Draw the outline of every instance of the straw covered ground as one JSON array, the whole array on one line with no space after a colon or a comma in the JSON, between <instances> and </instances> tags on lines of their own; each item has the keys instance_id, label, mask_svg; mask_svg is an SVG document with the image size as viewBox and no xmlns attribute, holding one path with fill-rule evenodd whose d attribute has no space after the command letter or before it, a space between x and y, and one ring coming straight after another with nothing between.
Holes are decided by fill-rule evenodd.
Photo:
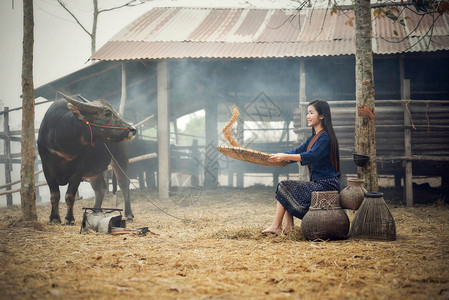
<instances>
[{"instance_id":1,"label":"straw covered ground","mask_svg":"<svg viewBox=\"0 0 449 300\"><path fill-rule=\"evenodd\" d=\"M449 299L449 207L443 203L410 208L390 206L397 228L397 241L387 242L350 239L341 241L314 242L305 240L300 231L300 221L296 222L295 230L291 235L265 236L259 233L271 222L275 206L272 188L254 187L243 189L220 188L212 191L182 190L168 200L157 199L154 192L146 192L145 196L168 213L183 220L178 220L158 210L137 191L133 191L133 209L136 216L134 223L128 224L128 228L147 227L156 234L143 236L102 234L93 232L79 234L83 206L93 206L93 199L77 201L75 205L76 226L55 225L48 222L49 205L38 207L39 225L25 226L18 221L21 214L19 207L2 208L0 216L0 299L152 299L190 298L201 299L260 299L264 298L283 299L293 298L308 299ZM112 199L107 198L103 207L113 207ZM65 216L65 204L61 204L61 215ZM354 215L348 211L351 220Z\"/></svg>"}]
</instances>

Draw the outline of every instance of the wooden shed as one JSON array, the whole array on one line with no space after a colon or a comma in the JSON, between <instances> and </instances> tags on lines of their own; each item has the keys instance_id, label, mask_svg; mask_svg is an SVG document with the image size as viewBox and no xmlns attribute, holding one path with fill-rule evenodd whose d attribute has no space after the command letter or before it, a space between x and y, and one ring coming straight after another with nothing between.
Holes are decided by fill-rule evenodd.
<instances>
[{"instance_id":1,"label":"wooden shed","mask_svg":"<svg viewBox=\"0 0 449 300\"><path fill-rule=\"evenodd\" d=\"M216 146L225 143L220 136L221 127L229 120L232 105L237 106L242 114L238 129L239 141L248 148L269 152L280 152L295 147L310 131L304 125L302 113L307 102L320 97L330 101L335 108L334 123L341 146L344 172L355 174L355 166L350 158L354 149L355 85L355 37L353 27L345 24L352 11L331 16L327 10L297 10L234 8L153 8L123 29L91 57L97 63L38 88L35 94L50 100L58 98L58 91L73 94L81 94L88 98L105 98L119 109L121 103L125 118L137 122L152 114L156 115L158 164L157 181L160 198L168 197L173 172L193 168L202 175L196 184L212 188L224 183L219 178L224 175L228 177L228 186L244 186L245 173L272 173L274 185L282 174L298 173L298 164L278 169L229 160L216 151ZM449 124L446 117L449 110L449 17L445 15L437 17L431 37L428 28L431 16L420 19L411 9L406 11L405 27L386 18L376 18L373 22L374 71L376 94L376 118L379 173L394 174L398 185L404 174L403 164L412 164L413 175L441 176L445 184L448 180L449 140ZM205 112L204 138L188 147L180 146L176 143L177 119L201 110Z\"/></svg>"}]
</instances>

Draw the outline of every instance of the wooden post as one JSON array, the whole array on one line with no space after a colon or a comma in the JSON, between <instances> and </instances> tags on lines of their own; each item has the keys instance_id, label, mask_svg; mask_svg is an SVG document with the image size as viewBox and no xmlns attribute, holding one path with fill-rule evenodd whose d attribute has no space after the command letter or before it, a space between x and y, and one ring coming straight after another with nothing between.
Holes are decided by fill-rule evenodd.
<instances>
[{"instance_id":1,"label":"wooden post","mask_svg":"<svg viewBox=\"0 0 449 300\"><path fill-rule=\"evenodd\" d=\"M306 91L306 76L304 62L302 59L300 62L300 71L299 94L299 106L301 117L301 128L307 128L306 111L307 107L300 104L307 102ZM309 177L308 168L298 163L299 169L299 180L304 181L308 181ZM305 131L301 131L298 137L298 140L300 144L304 143L307 139L307 135Z\"/></svg>"},{"instance_id":2,"label":"wooden post","mask_svg":"<svg viewBox=\"0 0 449 300\"><path fill-rule=\"evenodd\" d=\"M178 145L179 145L179 135L177 123L177 121L176 119L173 123L173 127L175 136L175 144Z\"/></svg>"},{"instance_id":3,"label":"wooden post","mask_svg":"<svg viewBox=\"0 0 449 300\"><path fill-rule=\"evenodd\" d=\"M159 198L169 198L170 174L170 143L169 110L169 78L167 62L166 60L160 60L157 65L157 91L158 113L158 126L157 130L158 142L158 182Z\"/></svg>"},{"instance_id":4,"label":"wooden post","mask_svg":"<svg viewBox=\"0 0 449 300\"><path fill-rule=\"evenodd\" d=\"M228 168L228 187L232 187L234 186L233 182L234 184L234 173L231 168Z\"/></svg>"},{"instance_id":5,"label":"wooden post","mask_svg":"<svg viewBox=\"0 0 449 300\"><path fill-rule=\"evenodd\" d=\"M127 96L126 79L126 70L125 63L123 62L121 62L122 79L121 90L121 97L119 109L119 114L122 118L124 116L124 112L126 101Z\"/></svg>"},{"instance_id":6,"label":"wooden post","mask_svg":"<svg viewBox=\"0 0 449 300\"><path fill-rule=\"evenodd\" d=\"M394 183L395 189L400 189L401 187L401 181L402 175L398 174L394 174Z\"/></svg>"},{"instance_id":7,"label":"wooden post","mask_svg":"<svg viewBox=\"0 0 449 300\"><path fill-rule=\"evenodd\" d=\"M9 121L9 107L5 107L4 109L5 113L4 112L3 126L6 137L4 140L4 153L7 158L5 162L5 184L11 183L11 174L12 170L11 151L10 134ZM13 204L13 198L12 194L7 194L7 206L12 206ZM11 186L7 186L6 189L7 191L11 190Z\"/></svg>"},{"instance_id":8,"label":"wooden post","mask_svg":"<svg viewBox=\"0 0 449 300\"><path fill-rule=\"evenodd\" d=\"M191 170L192 174L191 181L191 186L198 187L199 185L199 166L197 162L200 161L199 157L201 156L200 155L198 147L198 141L199 140L195 139L192 142L192 161L191 159L192 165Z\"/></svg>"},{"instance_id":9,"label":"wooden post","mask_svg":"<svg viewBox=\"0 0 449 300\"><path fill-rule=\"evenodd\" d=\"M276 171L274 172L273 173L273 186L276 187L279 183L279 173L280 172Z\"/></svg>"},{"instance_id":10,"label":"wooden post","mask_svg":"<svg viewBox=\"0 0 449 300\"><path fill-rule=\"evenodd\" d=\"M216 149L218 141L218 124L217 107L216 103L210 103L206 106L205 113L205 131L206 141L205 156L205 160L204 164L205 168L204 172L204 181L203 186L209 188L216 188L218 185L218 163L217 159L218 153L217 149Z\"/></svg>"},{"instance_id":11,"label":"wooden post","mask_svg":"<svg viewBox=\"0 0 449 300\"><path fill-rule=\"evenodd\" d=\"M237 125L237 140L240 145L244 145L244 116L242 116L238 118ZM236 187L241 188L245 187L244 186L244 174L243 170L239 169L238 169L236 173ZM239 113L240 112L244 112L244 107L242 106L238 106Z\"/></svg>"},{"instance_id":12,"label":"wooden post","mask_svg":"<svg viewBox=\"0 0 449 300\"><path fill-rule=\"evenodd\" d=\"M413 196L412 173L412 160L406 160L405 163L404 189L404 194L406 206L413 206ZM410 108L404 103L404 156L412 156L411 145L411 130ZM410 100L410 79L404 79L403 84L402 98L405 102Z\"/></svg>"}]
</instances>

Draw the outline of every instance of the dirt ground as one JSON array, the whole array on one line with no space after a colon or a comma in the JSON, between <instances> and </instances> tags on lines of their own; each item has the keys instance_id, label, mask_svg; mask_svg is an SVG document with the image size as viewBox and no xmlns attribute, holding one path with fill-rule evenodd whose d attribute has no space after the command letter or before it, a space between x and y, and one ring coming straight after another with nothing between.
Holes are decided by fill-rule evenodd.
<instances>
[{"instance_id":1,"label":"dirt ground","mask_svg":"<svg viewBox=\"0 0 449 300\"><path fill-rule=\"evenodd\" d=\"M133 209L136 217L134 222L127 224L128 228L147 227L157 235L113 235L90 232L79 234L83 207L92 207L93 199L77 201L75 205L76 226L55 225L48 222L50 205L38 206L39 225L28 227L19 225L20 207L0 208L0 299L192 299L388 299L449 299L449 206L444 204L421 205L411 208L395 205L389 205L397 226L397 240L388 242L351 239L319 242L305 240L300 231L300 221L296 220L295 231L291 235L264 236L259 232L270 224L275 209L274 188L255 187L243 189L221 188L213 191L187 190L180 191L169 199L158 199L154 192L133 192ZM114 207L113 199L107 198L103 207ZM61 204L61 216L65 217L65 204ZM172 216L166 214L157 209L148 199ZM351 220L355 214L349 210L348 214Z\"/></svg>"}]
</instances>

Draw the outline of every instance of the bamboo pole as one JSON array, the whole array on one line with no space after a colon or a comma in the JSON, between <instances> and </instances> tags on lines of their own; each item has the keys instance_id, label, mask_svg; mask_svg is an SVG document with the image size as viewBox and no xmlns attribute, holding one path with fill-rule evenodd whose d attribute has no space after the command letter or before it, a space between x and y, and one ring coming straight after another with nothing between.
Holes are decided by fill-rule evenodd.
<instances>
[{"instance_id":1,"label":"bamboo pole","mask_svg":"<svg viewBox=\"0 0 449 300\"><path fill-rule=\"evenodd\" d=\"M155 158L157 157L157 153L149 153L151 154L147 154L136 157L129 159L129 162L130 164L144 160L151 159L151 158Z\"/></svg>"},{"instance_id":2,"label":"bamboo pole","mask_svg":"<svg viewBox=\"0 0 449 300\"><path fill-rule=\"evenodd\" d=\"M377 160L380 161L396 160L413 161L439 161L437 162L449 161L449 156L440 156L420 155L411 155L409 156L383 156L378 158Z\"/></svg>"},{"instance_id":3,"label":"bamboo pole","mask_svg":"<svg viewBox=\"0 0 449 300\"><path fill-rule=\"evenodd\" d=\"M129 159L129 164L135 163L138 162L149 159L157 157L157 153L149 153L151 154L147 154L135 157ZM108 167L108 170L111 170L112 168L112 166L110 164Z\"/></svg>"},{"instance_id":4,"label":"bamboo pole","mask_svg":"<svg viewBox=\"0 0 449 300\"><path fill-rule=\"evenodd\" d=\"M11 186L17 184L21 182L21 180L16 180L16 181L5 184L1 186L0 185L0 189L7 188L5 187ZM42 170L35 172L34 175L35 176L43 172L43 170Z\"/></svg>"},{"instance_id":5,"label":"bamboo pole","mask_svg":"<svg viewBox=\"0 0 449 300\"><path fill-rule=\"evenodd\" d=\"M3 192L0 193L0 196L5 195L10 195L17 192L20 192L21 189L20 188L18 189L10 190ZM47 185L47 182L43 182L35 184L35 188L36 187Z\"/></svg>"},{"instance_id":6,"label":"bamboo pole","mask_svg":"<svg viewBox=\"0 0 449 300\"><path fill-rule=\"evenodd\" d=\"M143 125L145 123L149 121L154 118L154 114L151 115L141 121L134 125L136 128Z\"/></svg>"},{"instance_id":7,"label":"bamboo pole","mask_svg":"<svg viewBox=\"0 0 449 300\"><path fill-rule=\"evenodd\" d=\"M16 108L10 109L7 107L2 111L0 111L0 115L3 115L8 113L12 111L15 111L22 110L22 106ZM42 104L49 103L49 102L53 102L55 100L45 100L47 101L43 101L35 103L35 106ZM17 134L20 134L20 130L19 133Z\"/></svg>"}]
</instances>

